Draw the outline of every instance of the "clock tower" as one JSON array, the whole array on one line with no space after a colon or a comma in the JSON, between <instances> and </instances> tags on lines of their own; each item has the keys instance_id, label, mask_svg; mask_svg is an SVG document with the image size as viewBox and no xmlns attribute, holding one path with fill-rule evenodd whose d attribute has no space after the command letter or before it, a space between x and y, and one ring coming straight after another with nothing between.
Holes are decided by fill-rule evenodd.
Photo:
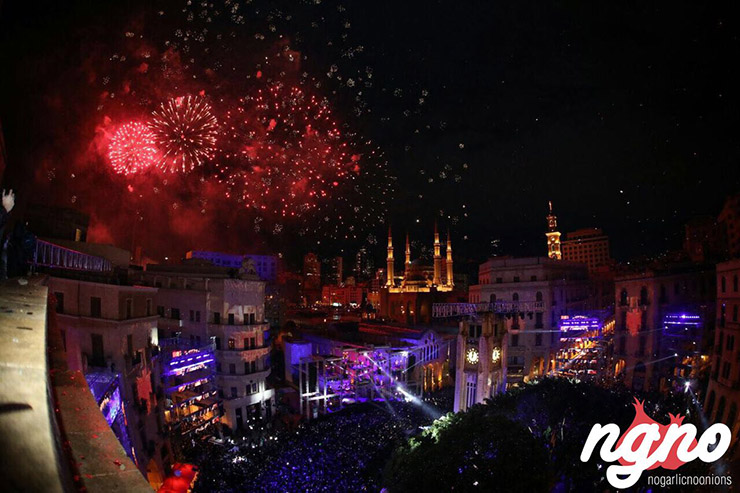
<instances>
[{"instance_id":1,"label":"clock tower","mask_svg":"<svg viewBox=\"0 0 740 493\"><path fill-rule=\"evenodd\" d=\"M562 258L560 237L561 233L557 231L557 217L554 215L551 201L549 201L549 214L547 215L548 231L546 234L548 251L548 257L552 259L561 260Z\"/></svg>"},{"instance_id":2,"label":"clock tower","mask_svg":"<svg viewBox=\"0 0 740 493\"><path fill-rule=\"evenodd\" d=\"M473 405L506 390L506 358L505 332L502 316L492 312L487 312L460 322L460 327L457 339L457 350L454 412L464 411Z\"/></svg>"}]
</instances>

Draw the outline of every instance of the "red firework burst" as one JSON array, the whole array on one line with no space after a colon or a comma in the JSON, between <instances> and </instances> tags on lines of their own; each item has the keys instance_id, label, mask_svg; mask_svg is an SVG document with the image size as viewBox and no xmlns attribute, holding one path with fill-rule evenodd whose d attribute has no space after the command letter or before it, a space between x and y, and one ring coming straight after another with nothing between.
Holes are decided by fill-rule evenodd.
<instances>
[{"instance_id":1,"label":"red firework burst","mask_svg":"<svg viewBox=\"0 0 740 493\"><path fill-rule=\"evenodd\" d=\"M284 217L297 216L320 207L338 186L354 174L352 170L357 167L326 102L312 95L307 94L299 87L274 84L252 96L241 99L238 106L226 114L224 129L230 145L224 151L224 165L220 168L223 181L229 186L230 192L248 206Z\"/></svg>"},{"instance_id":2,"label":"red firework burst","mask_svg":"<svg viewBox=\"0 0 740 493\"><path fill-rule=\"evenodd\" d=\"M153 114L150 126L161 152L158 164L163 170L173 172L181 171L186 173L201 165L213 156L216 148L216 140L218 129L218 122L204 98L196 96L186 96L169 100L161 105Z\"/></svg>"},{"instance_id":3,"label":"red firework burst","mask_svg":"<svg viewBox=\"0 0 740 493\"><path fill-rule=\"evenodd\" d=\"M137 122L130 122L120 126L111 139L108 151L108 157L113 170L119 174L129 175L145 171L157 162L158 152L154 135L147 125Z\"/></svg>"}]
</instances>

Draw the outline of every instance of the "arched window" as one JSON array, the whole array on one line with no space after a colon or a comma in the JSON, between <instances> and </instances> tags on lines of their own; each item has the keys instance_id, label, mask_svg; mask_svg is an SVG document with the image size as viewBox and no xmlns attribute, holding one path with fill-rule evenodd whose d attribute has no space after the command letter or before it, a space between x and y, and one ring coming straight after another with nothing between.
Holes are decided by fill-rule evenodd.
<instances>
[{"instance_id":1,"label":"arched window","mask_svg":"<svg viewBox=\"0 0 740 493\"><path fill-rule=\"evenodd\" d=\"M515 302L519 301L519 297L518 293L513 293L512 297L512 301L516 301Z\"/></svg>"},{"instance_id":2,"label":"arched window","mask_svg":"<svg viewBox=\"0 0 740 493\"><path fill-rule=\"evenodd\" d=\"M735 421L737 417L737 407L736 403L733 402L730 408L730 409L726 422L725 422L732 432L733 428L734 430Z\"/></svg>"},{"instance_id":3,"label":"arched window","mask_svg":"<svg viewBox=\"0 0 740 493\"><path fill-rule=\"evenodd\" d=\"M710 418L714 407L715 399L715 392L712 390L709 394L705 406L705 415Z\"/></svg>"},{"instance_id":4,"label":"arched window","mask_svg":"<svg viewBox=\"0 0 740 493\"><path fill-rule=\"evenodd\" d=\"M722 396L719 401L718 407L717 409L717 413L715 417L715 422L722 422L723 420L724 410L726 402L726 400L724 396Z\"/></svg>"},{"instance_id":5,"label":"arched window","mask_svg":"<svg viewBox=\"0 0 740 493\"><path fill-rule=\"evenodd\" d=\"M539 302L543 301L543 296L542 292L539 292L539 290L536 294L536 301Z\"/></svg>"},{"instance_id":6,"label":"arched window","mask_svg":"<svg viewBox=\"0 0 740 493\"><path fill-rule=\"evenodd\" d=\"M628 295L626 289L622 289L621 293L620 294L620 306L627 306L628 302Z\"/></svg>"}]
</instances>

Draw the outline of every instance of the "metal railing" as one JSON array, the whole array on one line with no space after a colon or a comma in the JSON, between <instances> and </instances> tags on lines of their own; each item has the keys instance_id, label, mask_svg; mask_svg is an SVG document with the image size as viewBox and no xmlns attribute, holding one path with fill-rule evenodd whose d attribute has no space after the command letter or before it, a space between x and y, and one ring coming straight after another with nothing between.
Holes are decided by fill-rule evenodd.
<instances>
[{"instance_id":1,"label":"metal railing","mask_svg":"<svg viewBox=\"0 0 740 493\"><path fill-rule=\"evenodd\" d=\"M433 318L444 318L469 315L474 315L487 312L502 313L544 312L545 307L544 302L519 302L497 301L498 302L468 303L435 303L432 307L432 314Z\"/></svg>"},{"instance_id":2,"label":"metal railing","mask_svg":"<svg viewBox=\"0 0 740 493\"><path fill-rule=\"evenodd\" d=\"M35 271L37 267L46 267L101 272L107 272L112 270L112 265L110 261L104 258L84 253L52 243L42 240L37 240L33 260L33 266Z\"/></svg>"}]
</instances>

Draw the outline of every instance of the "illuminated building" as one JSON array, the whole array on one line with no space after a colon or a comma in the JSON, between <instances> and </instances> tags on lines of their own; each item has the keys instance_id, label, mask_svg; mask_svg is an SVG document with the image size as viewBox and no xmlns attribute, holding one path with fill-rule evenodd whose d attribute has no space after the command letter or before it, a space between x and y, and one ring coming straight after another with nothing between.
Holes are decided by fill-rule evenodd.
<instances>
[{"instance_id":1,"label":"illuminated building","mask_svg":"<svg viewBox=\"0 0 740 493\"><path fill-rule=\"evenodd\" d=\"M359 306L364 302L367 297L367 288L362 286L350 285L341 286L333 285L326 285L322 287L322 304L327 305Z\"/></svg>"},{"instance_id":2,"label":"illuminated building","mask_svg":"<svg viewBox=\"0 0 740 493\"><path fill-rule=\"evenodd\" d=\"M317 255L313 253L309 253L304 256L303 265L303 272L302 297L305 305L311 305L321 301L321 264Z\"/></svg>"},{"instance_id":3,"label":"illuminated building","mask_svg":"<svg viewBox=\"0 0 740 493\"><path fill-rule=\"evenodd\" d=\"M587 265L590 272L596 271L599 268L608 267L612 264L609 251L609 240L607 236L603 234L602 230L597 228L585 228L572 232L566 233L566 239L561 243L562 257L564 260L583 263Z\"/></svg>"},{"instance_id":4,"label":"illuminated building","mask_svg":"<svg viewBox=\"0 0 740 493\"><path fill-rule=\"evenodd\" d=\"M327 411L335 411L347 404L377 400L413 400L425 394L439 389L451 383L449 363L455 339L431 329L416 329L389 324L364 322L347 324L331 324L318 330L305 327L285 341L285 380L298 386L300 393L300 413L310 418Z\"/></svg>"},{"instance_id":5,"label":"illuminated building","mask_svg":"<svg viewBox=\"0 0 740 493\"><path fill-rule=\"evenodd\" d=\"M562 315L577 314L600 307L592 296L586 266L582 264L542 257L524 258L492 258L479 266L479 284L471 286L469 292L469 302L475 304L485 303L500 304L497 308L498 316L502 317L500 330L507 333L506 349L507 384L513 384L548 374L556 369L555 357L560 345L558 325Z\"/></svg>"},{"instance_id":6,"label":"illuminated building","mask_svg":"<svg viewBox=\"0 0 740 493\"><path fill-rule=\"evenodd\" d=\"M732 432L731 454L734 461L740 460L740 451L736 446L740 432L738 417L738 410L740 403L740 258L717 264L717 311L718 325L715 329L710 379L703 410L709 422L722 422L728 425Z\"/></svg>"},{"instance_id":7,"label":"illuminated building","mask_svg":"<svg viewBox=\"0 0 740 493\"><path fill-rule=\"evenodd\" d=\"M680 387L684 382L696 378L702 364L702 354L707 355L710 334L714 324L714 278L715 272L713 267L687 263L671 263L652 267L618 275L615 280L615 297L614 368L616 376L624 381L626 386L635 390L664 391Z\"/></svg>"},{"instance_id":8,"label":"illuminated building","mask_svg":"<svg viewBox=\"0 0 740 493\"><path fill-rule=\"evenodd\" d=\"M549 208L549 213L547 217L548 231L546 234L548 251L548 257L554 259L560 260L562 257L560 239L561 234L557 230L557 217L553 214L552 202L548 202Z\"/></svg>"},{"instance_id":9,"label":"illuminated building","mask_svg":"<svg viewBox=\"0 0 740 493\"><path fill-rule=\"evenodd\" d=\"M180 450L196 435L209 429L213 423L217 422L220 415L218 391L216 384L215 359L213 342L203 346L193 345L178 337L159 340L160 354L161 377L165 399L164 418L172 436L173 448Z\"/></svg>"},{"instance_id":10,"label":"illuminated building","mask_svg":"<svg viewBox=\"0 0 740 493\"><path fill-rule=\"evenodd\" d=\"M157 325L158 316L153 308L158 289L150 287L137 287L50 277L49 290L56 302L57 318L65 343L69 368L84 373L101 410L129 455L142 473L153 484L161 483L168 466L169 446L163 437L167 437L162 419L162 400L156 388L157 372L153 349L158 342Z\"/></svg>"},{"instance_id":11,"label":"illuminated building","mask_svg":"<svg viewBox=\"0 0 740 493\"><path fill-rule=\"evenodd\" d=\"M269 282L274 282L277 280L279 268L279 260L277 256L273 255L266 255L246 254L240 255L209 251L198 251L195 250L186 252L185 259L202 259L211 262L214 266L237 269L241 268L246 259L251 260L253 266L258 276L263 280Z\"/></svg>"},{"instance_id":12,"label":"illuminated building","mask_svg":"<svg viewBox=\"0 0 740 493\"><path fill-rule=\"evenodd\" d=\"M337 286L341 286L344 282L343 271L343 258L340 256L338 256L333 258L331 265L331 271L330 280L329 284L333 284Z\"/></svg>"},{"instance_id":13,"label":"illuminated building","mask_svg":"<svg viewBox=\"0 0 740 493\"><path fill-rule=\"evenodd\" d=\"M395 259L393 253L393 241L390 227L388 236L386 282L384 288L380 290L380 317L407 324L431 323L432 303L451 301L461 294L455 290L453 275L453 264L451 236L448 231L446 245L446 260L442 257L440 236L435 223L433 248L434 254L432 266L419 259L412 259L409 237L406 235L404 268L402 276L395 276Z\"/></svg>"},{"instance_id":14,"label":"illuminated building","mask_svg":"<svg viewBox=\"0 0 740 493\"><path fill-rule=\"evenodd\" d=\"M490 312L478 317L470 318L460 322L460 329L457 337L454 409L455 412L467 410L471 406L506 390L507 382L507 352L505 339L506 335L502 315Z\"/></svg>"},{"instance_id":15,"label":"illuminated building","mask_svg":"<svg viewBox=\"0 0 740 493\"><path fill-rule=\"evenodd\" d=\"M215 348L216 384L223 407L222 422L232 430L242 428L251 419L271 416L274 402L272 389L267 388L266 379L270 372L269 359L269 326L265 318L265 282L259 279L255 272L243 271L236 277L231 277L230 269L193 265L148 265L146 271L140 274L139 282L159 288L155 302L160 317L158 323L161 338L177 337L195 347L203 347L213 342Z\"/></svg>"}]
</instances>

